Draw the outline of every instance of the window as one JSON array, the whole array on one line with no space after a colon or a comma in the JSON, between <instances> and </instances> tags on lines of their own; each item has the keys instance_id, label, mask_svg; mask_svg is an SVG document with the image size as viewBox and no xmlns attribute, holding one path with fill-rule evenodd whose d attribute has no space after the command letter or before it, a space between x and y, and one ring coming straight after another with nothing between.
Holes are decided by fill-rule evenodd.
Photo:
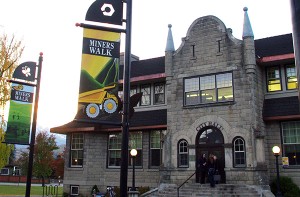
<instances>
[{"instance_id":1,"label":"window","mask_svg":"<svg viewBox=\"0 0 300 197\"><path fill-rule=\"evenodd\" d=\"M161 163L161 152L162 148L161 141L163 138L166 132L165 130L155 130L150 132L150 166L153 167L159 167Z\"/></svg>"},{"instance_id":2,"label":"window","mask_svg":"<svg viewBox=\"0 0 300 197\"><path fill-rule=\"evenodd\" d=\"M113 134L109 134L108 151L108 166L111 167L119 167L121 164L121 155L122 137L122 133L111 133ZM129 143L128 141L129 147L128 153L130 156L130 150L134 148L137 149L137 154L135 164L137 166L142 166L142 132L130 132L129 135ZM130 158L129 161L129 165L132 165L132 162Z\"/></svg>"},{"instance_id":3,"label":"window","mask_svg":"<svg viewBox=\"0 0 300 197\"><path fill-rule=\"evenodd\" d=\"M72 134L71 145L71 167L82 167L83 163L83 134Z\"/></svg>"},{"instance_id":4,"label":"window","mask_svg":"<svg viewBox=\"0 0 300 197\"><path fill-rule=\"evenodd\" d=\"M142 96L140 105L143 106L150 105L151 103L151 86L149 85L142 85L141 87L141 91L143 94Z\"/></svg>"},{"instance_id":5,"label":"window","mask_svg":"<svg viewBox=\"0 0 300 197\"><path fill-rule=\"evenodd\" d=\"M286 84L287 86L286 85L287 90L297 89L298 87L297 78L295 65L288 65L285 67L286 71Z\"/></svg>"},{"instance_id":6,"label":"window","mask_svg":"<svg viewBox=\"0 0 300 197\"><path fill-rule=\"evenodd\" d=\"M245 146L245 142L243 138L239 137L238 137L234 139L233 144L233 149L234 155L233 153L234 159L234 167L246 167L246 163Z\"/></svg>"},{"instance_id":7,"label":"window","mask_svg":"<svg viewBox=\"0 0 300 197\"><path fill-rule=\"evenodd\" d=\"M70 187L71 193L70 191L71 195L78 196L79 194L79 186L77 186L71 185Z\"/></svg>"},{"instance_id":8,"label":"window","mask_svg":"<svg viewBox=\"0 0 300 197\"><path fill-rule=\"evenodd\" d=\"M130 88L130 96L131 96L137 93L137 88L138 87L134 86Z\"/></svg>"},{"instance_id":9,"label":"window","mask_svg":"<svg viewBox=\"0 0 300 197\"><path fill-rule=\"evenodd\" d=\"M122 133L114 133L109 135L108 154L108 166L120 166L121 158L121 146L122 140L121 142L122 137Z\"/></svg>"},{"instance_id":10,"label":"window","mask_svg":"<svg viewBox=\"0 0 300 197\"><path fill-rule=\"evenodd\" d=\"M135 149L137 150L137 154L135 158L135 166L142 166L142 132L131 132L129 135L129 150L128 154L130 155L130 151L131 149ZM129 165L132 166L132 164L133 164L131 159L129 159Z\"/></svg>"},{"instance_id":11,"label":"window","mask_svg":"<svg viewBox=\"0 0 300 197\"><path fill-rule=\"evenodd\" d=\"M154 104L161 104L165 103L165 85L162 83L158 83L160 84L154 84Z\"/></svg>"},{"instance_id":12,"label":"window","mask_svg":"<svg viewBox=\"0 0 300 197\"><path fill-rule=\"evenodd\" d=\"M291 122L284 122L281 124L282 128L283 146L283 152L282 152L284 157L288 157L289 161L289 165L300 165L300 121L293 121Z\"/></svg>"},{"instance_id":13,"label":"window","mask_svg":"<svg viewBox=\"0 0 300 197\"><path fill-rule=\"evenodd\" d=\"M134 86L130 88L130 96L131 96L137 93L137 88L138 87ZM122 100L123 100L123 91L120 87L118 93L118 97Z\"/></svg>"},{"instance_id":14,"label":"window","mask_svg":"<svg viewBox=\"0 0 300 197\"><path fill-rule=\"evenodd\" d=\"M0 174L3 175L9 175L9 169L7 168L3 168L2 167L1 172Z\"/></svg>"},{"instance_id":15,"label":"window","mask_svg":"<svg viewBox=\"0 0 300 197\"><path fill-rule=\"evenodd\" d=\"M220 102L233 101L233 88L232 73L224 73L220 74L212 75L196 77L184 79L185 104L186 105L195 105L200 104Z\"/></svg>"},{"instance_id":16,"label":"window","mask_svg":"<svg viewBox=\"0 0 300 197\"><path fill-rule=\"evenodd\" d=\"M188 167L188 144L186 140L180 140L178 143L178 167Z\"/></svg>"},{"instance_id":17,"label":"window","mask_svg":"<svg viewBox=\"0 0 300 197\"><path fill-rule=\"evenodd\" d=\"M282 90L281 85L280 74L280 70L279 66L275 66L277 67L271 67L267 68L267 82L268 92L280 91Z\"/></svg>"}]
</instances>

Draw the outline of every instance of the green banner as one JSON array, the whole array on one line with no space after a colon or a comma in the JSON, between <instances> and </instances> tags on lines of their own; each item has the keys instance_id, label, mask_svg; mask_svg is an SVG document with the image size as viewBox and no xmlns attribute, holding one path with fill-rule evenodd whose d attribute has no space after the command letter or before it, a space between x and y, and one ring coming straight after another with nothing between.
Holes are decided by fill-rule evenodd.
<instances>
[{"instance_id":1,"label":"green banner","mask_svg":"<svg viewBox=\"0 0 300 197\"><path fill-rule=\"evenodd\" d=\"M84 30L83 40L82 57L81 70L78 105L78 110L76 118L81 119L97 119L102 120L106 119L113 114L117 112L121 103L118 97L119 62L120 50L120 33L110 32L91 29L85 29Z\"/></svg>"},{"instance_id":2,"label":"green banner","mask_svg":"<svg viewBox=\"0 0 300 197\"><path fill-rule=\"evenodd\" d=\"M29 138L31 126L32 105L34 98L34 88L31 86L23 85L15 83L12 83L12 87L10 104L8 121L7 126L7 130L5 136L5 143L16 144L29 144Z\"/></svg>"}]
</instances>

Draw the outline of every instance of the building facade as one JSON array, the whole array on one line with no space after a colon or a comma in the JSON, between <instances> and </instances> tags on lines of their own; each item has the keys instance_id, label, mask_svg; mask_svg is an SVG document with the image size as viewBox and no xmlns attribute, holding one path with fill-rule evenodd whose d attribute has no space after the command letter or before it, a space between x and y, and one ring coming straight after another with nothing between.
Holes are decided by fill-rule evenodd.
<instances>
[{"instance_id":1,"label":"building facade","mask_svg":"<svg viewBox=\"0 0 300 197\"><path fill-rule=\"evenodd\" d=\"M294 60L292 35L290 34L255 40L247 13L245 9L242 41L234 38L231 29L227 28L221 20L214 16L207 16L196 19L191 25L179 48L175 51L170 25L167 41L165 56L141 61L133 55L130 95L143 91L143 95L130 121L129 149L136 148L138 152L136 160L136 186L158 187L162 183L179 185L194 173L193 180L199 182L198 160L203 153L217 155L219 162L219 168L222 183L258 185L268 185L275 175L275 159L271 149L275 144L282 148L280 157L289 157L289 167L280 169L281 176L290 176L300 186L299 154L300 136L300 119L298 95L298 87ZM98 125L73 121L65 125L50 129L54 133L67 134L66 143L64 191L73 194L89 194L93 185L97 185L103 192L107 186L120 186L121 141L121 128L105 125ZM132 161L129 159L128 182L130 187ZM115 116L113 120L121 122L120 116ZM122 98L121 88L118 96ZM122 77L122 66L120 70Z\"/></svg>"}]
</instances>

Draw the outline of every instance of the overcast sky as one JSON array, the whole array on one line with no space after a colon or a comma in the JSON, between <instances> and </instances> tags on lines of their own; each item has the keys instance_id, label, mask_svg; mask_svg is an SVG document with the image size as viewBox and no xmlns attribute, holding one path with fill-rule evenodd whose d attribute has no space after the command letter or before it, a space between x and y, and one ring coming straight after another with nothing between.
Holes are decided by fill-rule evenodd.
<instances>
[{"instance_id":1,"label":"overcast sky","mask_svg":"<svg viewBox=\"0 0 300 197\"><path fill-rule=\"evenodd\" d=\"M43 52L44 56L38 123L46 127L59 126L72 120L76 114L79 83L79 76L81 63L82 29L74 26L76 22L84 22L86 11L95 0L53 0L49 1L41 0L0 0L0 33L14 34L25 44L25 51L20 62L38 60L39 52ZM132 22L132 53L141 59L154 58L164 55L168 30L168 24L172 24L172 28L175 50L179 47L182 37L186 37L186 32L195 19L208 15L214 15L224 22L225 26L232 29L235 37L241 40L244 14L243 8L248 6L248 12L255 38L257 39L284 34L292 32L290 9L290 4L288 0L174 0L132 0L133 4ZM125 38L123 34L121 42L121 50L124 51Z\"/></svg>"}]
</instances>

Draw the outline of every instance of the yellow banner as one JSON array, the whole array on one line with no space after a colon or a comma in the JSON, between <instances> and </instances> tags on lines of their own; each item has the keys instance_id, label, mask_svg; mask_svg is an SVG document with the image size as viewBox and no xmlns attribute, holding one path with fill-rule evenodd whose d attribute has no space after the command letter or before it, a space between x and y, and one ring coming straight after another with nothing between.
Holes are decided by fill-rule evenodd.
<instances>
[{"instance_id":1,"label":"yellow banner","mask_svg":"<svg viewBox=\"0 0 300 197\"><path fill-rule=\"evenodd\" d=\"M118 91L119 67L120 45L120 33L111 32L89 29L84 29L83 39L82 58L79 94L77 118L83 119L87 118L88 119L93 118L100 119L105 118L116 112L120 103L117 95Z\"/></svg>"}]
</instances>

